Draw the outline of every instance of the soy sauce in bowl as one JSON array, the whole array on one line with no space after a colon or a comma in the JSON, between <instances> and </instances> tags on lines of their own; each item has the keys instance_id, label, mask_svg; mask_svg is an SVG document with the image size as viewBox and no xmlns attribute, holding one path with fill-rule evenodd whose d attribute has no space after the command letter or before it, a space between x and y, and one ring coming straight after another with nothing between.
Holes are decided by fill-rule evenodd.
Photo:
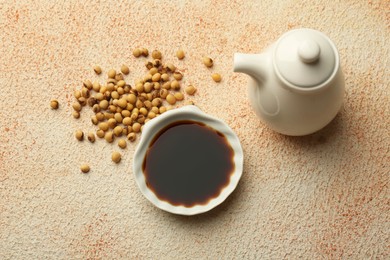
<instances>
[{"instance_id":1,"label":"soy sauce in bowl","mask_svg":"<svg viewBox=\"0 0 390 260\"><path fill-rule=\"evenodd\" d=\"M220 132L200 122L189 120L181 120L172 123L163 128L155 135L146 152L142 165L142 169L144 174L147 187L161 200L176 206L192 207L196 205L205 205L212 199L218 197L223 189L229 184L231 176L235 171L234 152L226 137Z\"/></svg>"}]
</instances>

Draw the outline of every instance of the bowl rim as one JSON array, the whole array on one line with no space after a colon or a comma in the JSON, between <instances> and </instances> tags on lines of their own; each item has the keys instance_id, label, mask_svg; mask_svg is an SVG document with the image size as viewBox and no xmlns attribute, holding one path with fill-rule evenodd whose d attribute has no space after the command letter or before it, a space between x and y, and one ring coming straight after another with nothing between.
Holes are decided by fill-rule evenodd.
<instances>
[{"instance_id":1,"label":"bowl rim","mask_svg":"<svg viewBox=\"0 0 390 260\"><path fill-rule=\"evenodd\" d=\"M189 105L171 110L148 122L144 125L141 137L134 154L133 163L133 173L137 184L142 194L153 204L157 207L163 210L174 214L185 215L193 215L206 212L221 204L235 190L242 175L243 169L243 151L239 140L237 136L229 126L221 120L207 114L202 111L197 107L193 105ZM233 159L235 166L233 173L230 178L229 184L223 188L221 192L217 197L213 198L205 205L196 205L192 207L178 206L173 205L165 201L161 200L147 187L142 168L143 160L150 143L158 132L166 126L174 122L180 121L183 120L189 120L203 123L220 132L225 135L234 152L234 156Z\"/></svg>"}]
</instances>

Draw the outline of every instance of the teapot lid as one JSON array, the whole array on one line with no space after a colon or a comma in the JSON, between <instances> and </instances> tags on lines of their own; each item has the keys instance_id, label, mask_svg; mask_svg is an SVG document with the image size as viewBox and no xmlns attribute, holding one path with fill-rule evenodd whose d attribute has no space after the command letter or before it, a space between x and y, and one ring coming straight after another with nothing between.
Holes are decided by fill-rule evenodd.
<instances>
[{"instance_id":1,"label":"teapot lid","mask_svg":"<svg viewBox=\"0 0 390 260\"><path fill-rule=\"evenodd\" d=\"M286 33L280 38L276 44L274 55L274 66L277 74L286 81L298 87L305 88L309 88L317 86L330 78L332 74L338 70L338 54L336 48L329 38L322 33L318 31L310 29L297 29Z\"/></svg>"}]
</instances>

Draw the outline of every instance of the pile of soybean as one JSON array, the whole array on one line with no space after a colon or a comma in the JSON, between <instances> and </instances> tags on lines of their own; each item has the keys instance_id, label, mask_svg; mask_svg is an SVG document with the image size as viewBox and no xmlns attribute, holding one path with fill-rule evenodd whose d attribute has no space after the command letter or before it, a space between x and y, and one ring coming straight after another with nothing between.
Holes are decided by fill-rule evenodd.
<instances>
[{"instance_id":1,"label":"pile of soybean","mask_svg":"<svg viewBox=\"0 0 390 260\"><path fill-rule=\"evenodd\" d=\"M145 123L173 108L176 103L184 100L185 97L184 92L188 95L194 95L197 89L192 85L182 86L183 73L172 63L163 63L161 51L155 50L151 53L152 59L145 62L146 71L145 75L140 79L136 80L133 86L127 82L124 77L130 73L130 68L123 64L118 72L114 68L107 71L107 80L102 84L97 81L85 80L81 89L74 90L74 96L76 100L72 105L73 109L72 116L77 119L80 118L80 114L84 107L89 107L95 113L91 118L91 123L97 126L96 132L90 132L86 134L86 137L90 142L94 143L97 137L111 143L117 138L119 147L123 149L127 148L127 140L133 143L141 132ZM132 51L135 57L149 57L149 51L145 48L138 48ZM111 160L118 164L121 160L121 155L118 151L113 151ZM207 56L202 59L205 66L209 67L213 67L213 60ZM82 130L75 131L75 137L80 141L84 140L85 134ZM221 77L217 72L211 75L213 80L216 82L221 82ZM183 59L185 55L183 50L179 50L175 53L179 60ZM91 169L87 164L83 164L80 168L82 172L87 173ZM51 100L51 106L54 110L58 108L58 100ZM98 65L93 68L97 75L101 75L103 71ZM186 104L193 104L193 101L186 101Z\"/></svg>"}]
</instances>

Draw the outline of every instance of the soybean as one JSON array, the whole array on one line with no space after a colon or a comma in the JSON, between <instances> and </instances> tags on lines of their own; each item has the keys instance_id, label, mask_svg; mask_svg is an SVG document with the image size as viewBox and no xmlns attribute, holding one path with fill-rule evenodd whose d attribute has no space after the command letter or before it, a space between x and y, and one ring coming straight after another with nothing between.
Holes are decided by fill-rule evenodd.
<instances>
[{"instance_id":1,"label":"soybean","mask_svg":"<svg viewBox=\"0 0 390 260\"><path fill-rule=\"evenodd\" d=\"M122 123L123 119L122 114L120 113L115 113L114 117L117 122L118 123Z\"/></svg>"},{"instance_id":2,"label":"soybean","mask_svg":"<svg viewBox=\"0 0 390 260\"><path fill-rule=\"evenodd\" d=\"M77 111L73 111L72 114L72 116L76 119L80 118L80 113Z\"/></svg>"},{"instance_id":3,"label":"soybean","mask_svg":"<svg viewBox=\"0 0 390 260\"><path fill-rule=\"evenodd\" d=\"M117 121L113 118L109 118L107 121L107 123L109 127L109 128L114 129L117 125Z\"/></svg>"},{"instance_id":4,"label":"soybean","mask_svg":"<svg viewBox=\"0 0 390 260\"><path fill-rule=\"evenodd\" d=\"M169 93L166 97L166 101L171 105L174 105L176 103L176 99L174 95L170 94Z\"/></svg>"},{"instance_id":5,"label":"soybean","mask_svg":"<svg viewBox=\"0 0 390 260\"><path fill-rule=\"evenodd\" d=\"M58 109L59 105L59 102L58 101L54 99L55 100L51 100L50 105L51 108L55 110Z\"/></svg>"},{"instance_id":6,"label":"soybean","mask_svg":"<svg viewBox=\"0 0 390 260\"><path fill-rule=\"evenodd\" d=\"M100 83L99 83L95 81L92 86L92 88L95 92L99 92L100 88Z\"/></svg>"},{"instance_id":7,"label":"soybean","mask_svg":"<svg viewBox=\"0 0 390 260\"><path fill-rule=\"evenodd\" d=\"M183 74L180 72L176 71L173 73L173 77L177 80L181 80L183 78Z\"/></svg>"},{"instance_id":8,"label":"soybean","mask_svg":"<svg viewBox=\"0 0 390 260\"><path fill-rule=\"evenodd\" d=\"M140 49L138 48L136 49L134 49L133 52L134 57L138 57L137 58L141 56L142 53Z\"/></svg>"},{"instance_id":9,"label":"soybean","mask_svg":"<svg viewBox=\"0 0 390 260\"><path fill-rule=\"evenodd\" d=\"M122 135L123 130L122 126L116 126L113 130L114 135L118 137Z\"/></svg>"},{"instance_id":10,"label":"soybean","mask_svg":"<svg viewBox=\"0 0 390 260\"><path fill-rule=\"evenodd\" d=\"M125 117L122 122L123 124L123 125L127 126L131 125L132 121L133 120L129 117Z\"/></svg>"},{"instance_id":11,"label":"soybean","mask_svg":"<svg viewBox=\"0 0 390 260\"><path fill-rule=\"evenodd\" d=\"M149 53L148 49L144 48L141 48L141 54L142 56L146 57L150 54Z\"/></svg>"},{"instance_id":12,"label":"soybean","mask_svg":"<svg viewBox=\"0 0 390 260\"><path fill-rule=\"evenodd\" d=\"M108 143L112 143L113 141L113 133L111 132L106 132L104 137L105 139Z\"/></svg>"},{"instance_id":13,"label":"soybean","mask_svg":"<svg viewBox=\"0 0 390 260\"><path fill-rule=\"evenodd\" d=\"M79 90L75 90L74 93L74 97L77 99L81 97L81 92Z\"/></svg>"},{"instance_id":14,"label":"soybean","mask_svg":"<svg viewBox=\"0 0 390 260\"><path fill-rule=\"evenodd\" d=\"M100 66L94 66L93 69L94 70L96 74L100 75L102 72L102 70Z\"/></svg>"},{"instance_id":15,"label":"soybean","mask_svg":"<svg viewBox=\"0 0 390 260\"><path fill-rule=\"evenodd\" d=\"M196 92L196 88L192 85L188 85L185 89L185 92L190 95L192 95Z\"/></svg>"},{"instance_id":16,"label":"soybean","mask_svg":"<svg viewBox=\"0 0 390 260\"><path fill-rule=\"evenodd\" d=\"M107 122L102 122L98 124L99 129L103 131L107 131L109 128L109 126Z\"/></svg>"},{"instance_id":17,"label":"soybean","mask_svg":"<svg viewBox=\"0 0 390 260\"><path fill-rule=\"evenodd\" d=\"M87 136L88 140L92 143L96 142L95 141L95 134L93 132L89 132Z\"/></svg>"},{"instance_id":18,"label":"soybean","mask_svg":"<svg viewBox=\"0 0 390 260\"><path fill-rule=\"evenodd\" d=\"M222 79L220 74L218 73L213 73L212 75L212 79L216 82L220 82L221 80Z\"/></svg>"},{"instance_id":19,"label":"soybean","mask_svg":"<svg viewBox=\"0 0 390 260\"><path fill-rule=\"evenodd\" d=\"M127 146L127 144L126 140L122 139L121 138L118 142L118 146L123 149L125 149Z\"/></svg>"},{"instance_id":20,"label":"soybean","mask_svg":"<svg viewBox=\"0 0 390 260\"><path fill-rule=\"evenodd\" d=\"M182 60L185 56L185 52L182 50L178 50L176 53L177 58L180 60Z\"/></svg>"},{"instance_id":21,"label":"soybean","mask_svg":"<svg viewBox=\"0 0 390 260\"><path fill-rule=\"evenodd\" d=\"M124 117L129 117L131 114L132 113L128 110L122 110L121 115Z\"/></svg>"},{"instance_id":22,"label":"soybean","mask_svg":"<svg viewBox=\"0 0 390 260\"><path fill-rule=\"evenodd\" d=\"M97 105L97 101L96 98L92 97L91 97L87 100L87 104L91 107L93 107L96 103Z\"/></svg>"},{"instance_id":23,"label":"soybean","mask_svg":"<svg viewBox=\"0 0 390 260\"><path fill-rule=\"evenodd\" d=\"M130 74L129 73L129 67L125 65L122 65L121 68L121 72L126 75Z\"/></svg>"},{"instance_id":24,"label":"soybean","mask_svg":"<svg viewBox=\"0 0 390 260\"><path fill-rule=\"evenodd\" d=\"M83 82L84 87L85 87L89 90L91 90L93 87L93 85L91 81L89 80L87 80Z\"/></svg>"},{"instance_id":25,"label":"soybean","mask_svg":"<svg viewBox=\"0 0 390 260\"><path fill-rule=\"evenodd\" d=\"M173 80L171 83L171 88L175 90L179 90L180 88L180 84L177 80Z\"/></svg>"},{"instance_id":26,"label":"soybean","mask_svg":"<svg viewBox=\"0 0 390 260\"><path fill-rule=\"evenodd\" d=\"M121 161L121 154L119 152L115 151L113 152L111 157L113 162L118 163Z\"/></svg>"},{"instance_id":27,"label":"soybean","mask_svg":"<svg viewBox=\"0 0 390 260\"><path fill-rule=\"evenodd\" d=\"M155 49L152 53L152 58L155 59L161 59L162 55L160 51L156 50Z\"/></svg>"},{"instance_id":28,"label":"soybean","mask_svg":"<svg viewBox=\"0 0 390 260\"><path fill-rule=\"evenodd\" d=\"M133 132L132 132L128 134L127 137L129 141L134 142L136 139L136 134Z\"/></svg>"},{"instance_id":29,"label":"soybean","mask_svg":"<svg viewBox=\"0 0 390 260\"><path fill-rule=\"evenodd\" d=\"M138 133L140 131L141 125L141 124L137 122L133 124L132 127L133 132Z\"/></svg>"},{"instance_id":30,"label":"soybean","mask_svg":"<svg viewBox=\"0 0 390 260\"><path fill-rule=\"evenodd\" d=\"M207 67L212 67L213 65L213 60L209 57L203 57L202 62L203 60L203 64Z\"/></svg>"},{"instance_id":31,"label":"soybean","mask_svg":"<svg viewBox=\"0 0 390 260\"><path fill-rule=\"evenodd\" d=\"M159 73L155 73L152 77L152 81L155 82L156 82L160 81L161 77L161 74Z\"/></svg>"},{"instance_id":32,"label":"soybean","mask_svg":"<svg viewBox=\"0 0 390 260\"><path fill-rule=\"evenodd\" d=\"M75 111L80 112L82 108L80 104L81 103L73 103L72 106Z\"/></svg>"},{"instance_id":33,"label":"soybean","mask_svg":"<svg viewBox=\"0 0 390 260\"><path fill-rule=\"evenodd\" d=\"M85 164L83 164L80 166L80 170L84 173L88 173L90 170L90 169L89 165Z\"/></svg>"},{"instance_id":34,"label":"soybean","mask_svg":"<svg viewBox=\"0 0 390 260\"><path fill-rule=\"evenodd\" d=\"M81 106L85 106L86 104L86 98L82 96L83 97L78 98L78 102Z\"/></svg>"},{"instance_id":35,"label":"soybean","mask_svg":"<svg viewBox=\"0 0 390 260\"><path fill-rule=\"evenodd\" d=\"M162 106L160 107L159 108L159 113L162 114L167 111L166 107Z\"/></svg>"},{"instance_id":36,"label":"soybean","mask_svg":"<svg viewBox=\"0 0 390 260\"><path fill-rule=\"evenodd\" d=\"M122 98L118 100L118 106L124 109L125 108L127 107L127 103L126 99Z\"/></svg>"},{"instance_id":37,"label":"soybean","mask_svg":"<svg viewBox=\"0 0 390 260\"><path fill-rule=\"evenodd\" d=\"M81 93L84 98L88 98L90 95L90 93L88 89L89 88L83 87Z\"/></svg>"},{"instance_id":38,"label":"soybean","mask_svg":"<svg viewBox=\"0 0 390 260\"><path fill-rule=\"evenodd\" d=\"M77 140L82 141L84 137L84 133L80 130L78 130L75 132L75 136Z\"/></svg>"},{"instance_id":39,"label":"soybean","mask_svg":"<svg viewBox=\"0 0 390 260\"><path fill-rule=\"evenodd\" d=\"M108 72L108 77L114 79L116 75L116 71L114 69L110 69Z\"/></svg>"},{"instance_id":40,"label":"soybean","mask_svg":"<svg viewBox=\"0 0 390 260\"><path fill-rule=\"evenodd\" d=\"M96 116L97 115L95 115L91 117L91 122L95 125L97 125L99 121L98 120Z\"/></svg>"},{"instance_id":41,"label":"soybean","mask_svg":"<svg viewBox=\"0 0 390 260\"><path fill-rule=\"evenodd\" d=\"M180 92L176 92L174 95L174 96L178 102L179 101L180 101L184 99L184 95Z\"/></svg>"},{"instance_id":42,"label":"soybean","mask_svg":"<svg viewBox=\"0 0 390 260\"><path fill-rule=\"evenodd\" d=\"M106 133L102 130L100 129L96 131L96 135L100 138L104 138L105 134Z\"/></svg>"},{"instance_id":43,"label":"soybean","mask_svg":"<svg viewBox=\"0 0 390 260\"><path fill-rule=\"evenodd\" d=\"M101 100L99 103L100 108L104 110L108 108L109 104L107 100Z\"/></svg>"},{"instance_id":44,"label":"soybean","mask_svg":"<svg viewBox=\"0 0 390 260\"><path fill-rule=\"evenodd\" d=\"M98 121L103 121L105 118L104 114L102 112L98 112L97 114L96 112L96 117Z\"/></svg>"}]
</instances>

